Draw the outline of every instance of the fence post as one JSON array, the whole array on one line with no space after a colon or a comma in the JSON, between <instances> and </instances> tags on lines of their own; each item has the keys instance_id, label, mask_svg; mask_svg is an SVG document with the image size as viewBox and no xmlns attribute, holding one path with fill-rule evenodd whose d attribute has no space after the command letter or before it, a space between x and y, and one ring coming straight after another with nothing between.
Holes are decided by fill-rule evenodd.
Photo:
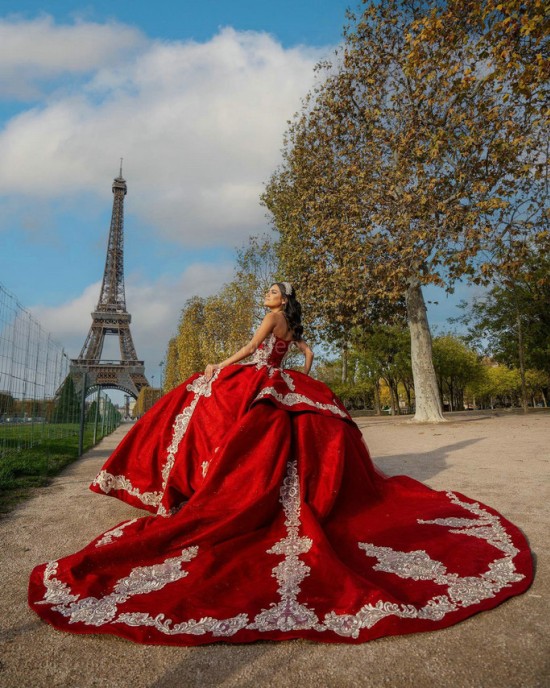
<instances>
[{"instance_id":1,"label":"fence post","mask_svg":"<svg viewBox=\"0 0 550 688\"><path fill-rule=\"evenodd\" d=\"M78 457L82 456L83 452L84 431L85 421L85 405L87 381L87 374L86 371L83 375L83 380L81 396L81 402L80 425L79 436Z\"/></svg>"},{"instance_id":2,"label":"fence post","mask_svg":"<svg viewBox=\"0 0 550 688\"><path fill-rule=\"evenodd\" d=\"M97 432L99 412L99 404L101 388L99 386L98 388L96 402L96 404L94 424L93 445L95 446L95 445L97 441Z\"/></svg>"}]
</instances>

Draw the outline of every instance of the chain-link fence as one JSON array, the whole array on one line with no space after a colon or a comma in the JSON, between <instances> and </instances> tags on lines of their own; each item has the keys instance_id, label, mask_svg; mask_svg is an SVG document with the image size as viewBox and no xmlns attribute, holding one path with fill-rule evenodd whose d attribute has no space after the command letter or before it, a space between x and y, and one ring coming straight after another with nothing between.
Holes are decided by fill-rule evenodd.
<instances>
[{"instance_id":1,"label":"chain-link fence","mask_svg":"<svg viewBox=\"0 0 550 688\"><path fill-rule=\"evenodd\" d=\"M26 453L35 448L48 449L78 454L79 449L91 446L113 430L120 422L120 415L104 392L95 392L84 401L84 408L69 373L69 360L63 349L28 311L0 283L0 459L16 454Z\"/></svg>"}]
</instances>

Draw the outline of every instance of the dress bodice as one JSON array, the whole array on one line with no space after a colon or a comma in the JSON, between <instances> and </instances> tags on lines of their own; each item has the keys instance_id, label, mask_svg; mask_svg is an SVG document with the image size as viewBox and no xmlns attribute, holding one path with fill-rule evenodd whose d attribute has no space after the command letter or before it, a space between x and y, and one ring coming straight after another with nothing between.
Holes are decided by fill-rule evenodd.
<instances>
[{"instance_id":1,"label":"dress bodice","mask_svg":"<svg viewBox=\"0 0 550 688\"><path fill-rule=\"evenodd\" d=\"M257 367L263 366L282 367L284 359L293 344L293 340L287 341L282 339L271 333L260 345L252 357L252 363L255 363Z\"/></svg>"}]
</instances>

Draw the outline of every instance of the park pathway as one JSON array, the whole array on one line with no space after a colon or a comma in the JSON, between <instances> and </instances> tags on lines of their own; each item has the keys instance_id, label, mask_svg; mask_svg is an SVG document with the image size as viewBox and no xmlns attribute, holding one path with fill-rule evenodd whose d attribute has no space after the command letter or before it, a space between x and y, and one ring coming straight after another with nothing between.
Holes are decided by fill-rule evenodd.
<instances>
[{"instance_id":1,"label":"park pathway","mask_svg":"<svg viewBox=\"0 0 550 688\"><path fill-rule=\"evenodd\" d=\"M57 631L40 621L26 606L27 576L34 565L78 550L100 532L143 512L87 490L87 486L127 429L124 425L60 475L48 487L37 489L33 497L0 521L0 686L7 688L112 688L209 688L314 688L548 688L550 677L550 412L520 414L503 412L499 414L452 414L443 425L414 425L398 418L356 417L378 466L388 474L406 473L438 489L453 489L493 506L525 531L539 563L533 588L497 608L442 631L383 639L360 645L329 645L305 641L263 642L247 645L214 644L195 648L141 646L111 636L78 636Z\"/></svg>"}]
</instances>

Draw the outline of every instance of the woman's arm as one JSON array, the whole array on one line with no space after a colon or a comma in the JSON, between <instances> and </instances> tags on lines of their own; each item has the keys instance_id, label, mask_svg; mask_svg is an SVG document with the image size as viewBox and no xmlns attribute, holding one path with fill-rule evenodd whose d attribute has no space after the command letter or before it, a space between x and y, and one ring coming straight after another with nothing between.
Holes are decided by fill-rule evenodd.
<instances>
[{"instance_id":1,"label":"woman's arm","mask_svg":"<svg viewBox=\"0 0 550 688\"><path fill-rule=\"evenodd\" d=\"M230 357L218 364L211 364L207 365L204 373L207 380L210 380L215 370L223 368L233 363L237 363L255 352L258 347L273 330L277 322L277 316L273 313L268 313L264 318L260 326L248 343Z\"/></svg>"},{"instance_id":2,"label":"woman's arm","mask_svg":"<svg viewBox=\"0 0 550 688\"><path fill-rule=\"evenodd\" d=\"M300 350L305 356L304 374L309 375L313 361L314 355L311 349L305 341L302 340L294 342Z\"/></svg>"}]
</instances>

